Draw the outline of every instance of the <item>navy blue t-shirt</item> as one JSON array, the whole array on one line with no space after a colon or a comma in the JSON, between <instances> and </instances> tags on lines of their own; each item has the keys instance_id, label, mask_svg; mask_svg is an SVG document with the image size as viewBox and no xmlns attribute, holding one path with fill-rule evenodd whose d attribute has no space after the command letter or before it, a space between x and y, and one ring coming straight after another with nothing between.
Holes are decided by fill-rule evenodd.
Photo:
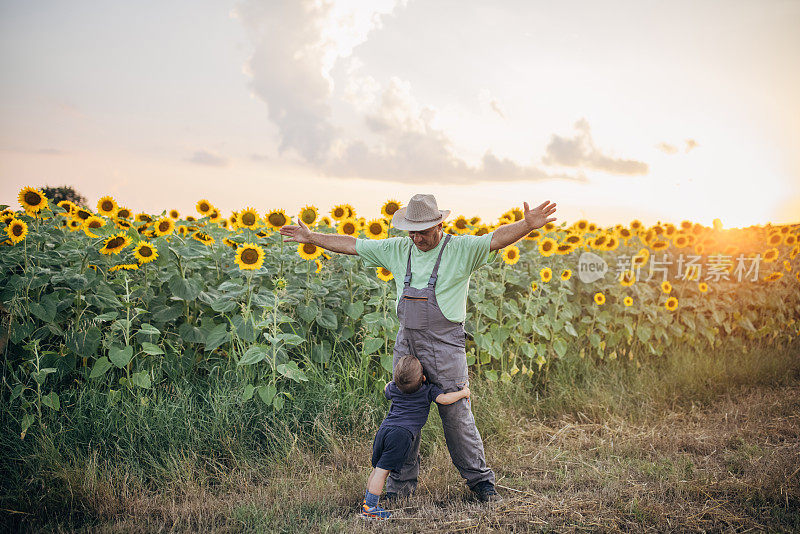
<instances>
[{"instance_id":1,"label":"navy blue t-shirt","mask_svg":"<svg viewBox=\"0 0 800 534\"><path fill-rule=\"evenodd\" d=\"M385 390L385 397L391 401L390 410L381 426L398 426L408 429L415 437L424 425L428 417L431 403L444 391L436 385L426 382L414 393L406 394L400 391L393 380Z\"/></svg>"}]
</instances>

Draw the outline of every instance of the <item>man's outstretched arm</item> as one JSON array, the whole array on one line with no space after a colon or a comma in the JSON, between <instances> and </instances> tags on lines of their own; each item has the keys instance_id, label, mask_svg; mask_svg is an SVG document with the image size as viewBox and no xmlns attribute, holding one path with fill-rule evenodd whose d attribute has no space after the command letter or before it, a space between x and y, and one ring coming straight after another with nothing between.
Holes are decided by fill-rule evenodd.
<instances>
[{"instance_id":1,"label":"man's outstretched arm","mask_svg":"<svg viewBox=\"0 0 800 534\"><path fill-rule=\"evenodd\" d=\"M310 243L330 251L340 253L354 255L356 254L356 238L346 235L313 232L301 221L299 221L299 226L293 225L287 225L280 228L281 235L284 236L284 241L289 241L301 243Z\"/></svg>"},{"instance_id":2,"label":"man's outstretched arm","mask_svg":"<svg viewBox=\"0 0 800 534\"><path fill-rule=\"evenodd\" d=\"M517 242L530 232L543 226L547 223L557 219L554 217L547 218L554 213L556 204L549 201L545 201L531 211L527 202L524 202L524 218L517 222L501 226L493 231L490 246L490 251L498 250Z\"/></svg>"}]
</instances>

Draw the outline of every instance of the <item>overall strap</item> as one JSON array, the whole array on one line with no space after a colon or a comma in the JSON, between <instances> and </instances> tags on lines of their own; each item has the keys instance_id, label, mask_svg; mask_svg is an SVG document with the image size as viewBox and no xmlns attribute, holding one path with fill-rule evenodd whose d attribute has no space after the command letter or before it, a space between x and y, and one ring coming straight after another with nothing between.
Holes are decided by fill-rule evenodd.
<instances>
[{"instance_id":1,"label":"overall strap","mask_svg":"<svg viewBox=\"0 0 800 534\"><path fill-rule=\"evenodd\" d=\"M428 283L428 288L432 289L435 288L435 285L438 278L438 271L443 251L451 237L451 234L447 234L441 248L439 253Z\"/></svg>"},{"instance_id":2,"label":"overall strap","mask_svg":"<svg viewBox=\"0 0 800 534\"><path fill-rule=\"evenodd\" d=\"M412 242L409 251L407 265L407 269L404 280L404 288L408 288L410 285L412 277L411 264L411 255L414 245L413 240Z\"/></svg>"}]
</instances>

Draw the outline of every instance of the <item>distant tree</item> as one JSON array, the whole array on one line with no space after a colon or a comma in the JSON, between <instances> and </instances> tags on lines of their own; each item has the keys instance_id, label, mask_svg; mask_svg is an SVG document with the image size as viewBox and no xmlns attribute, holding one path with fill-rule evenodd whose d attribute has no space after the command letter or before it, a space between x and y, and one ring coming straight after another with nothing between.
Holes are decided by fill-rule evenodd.
<instances>
[{"instance_id":1,"label":"distant tree","mask_svg":"<svg viewBox=\"0 0 800 534\"><path fill-rule=\"evenodd\" d=\"M54 187L44 187L40 190L54 205L64 200L68 200L80 206L85 206L87 199L71 187L64 185L66 186Z\"/></svg>"}]
</instances>

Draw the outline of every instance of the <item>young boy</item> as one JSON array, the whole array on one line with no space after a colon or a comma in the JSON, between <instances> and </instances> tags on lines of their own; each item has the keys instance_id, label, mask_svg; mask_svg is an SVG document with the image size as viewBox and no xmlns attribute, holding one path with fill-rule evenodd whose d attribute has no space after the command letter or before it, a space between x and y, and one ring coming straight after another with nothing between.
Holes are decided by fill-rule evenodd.
<instances>
[{"instance_id":1,"label":"young boy","mask_svg":"<svg viewBox=\"0 0 800 534\"><path fill-rule=\"evenodd\" d=\"M386 519L392 516L390 512L378 506L378 500L390 471L398 472L404 464L416 435L420 432L428 417L431 401L445 405L452 404L463 398L469 398L470 392L468 387L455 392L445 393L437 386L427 383L421 363L414 356L406 355L399 360L395 369L394 380L385 386L385 397L392 401L389 412L379 428L374 441L372 459L373 470L369 477L364 501L362 503L361 517L371 519Z\"/></svg>"}]
</instances>

